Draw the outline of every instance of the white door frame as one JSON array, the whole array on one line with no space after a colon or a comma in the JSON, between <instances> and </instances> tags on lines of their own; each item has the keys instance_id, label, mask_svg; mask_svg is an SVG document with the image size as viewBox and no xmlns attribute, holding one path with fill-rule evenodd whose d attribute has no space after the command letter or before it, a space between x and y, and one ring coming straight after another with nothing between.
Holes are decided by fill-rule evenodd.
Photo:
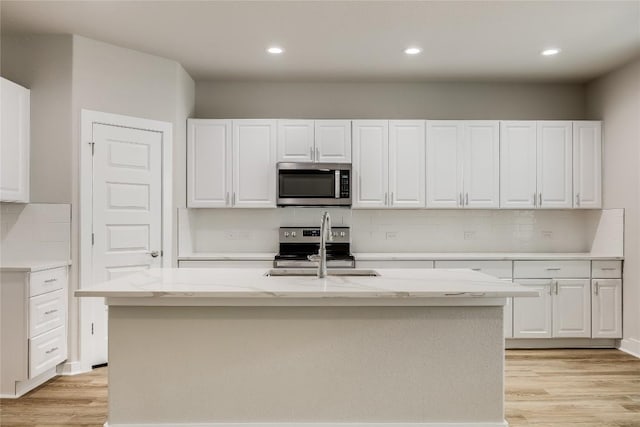
<instances>
[{"instance_id":1,"label":"white door frame","mask_svg":"<svg viewBox=\"0 0 640 427\"><path fill-rule=\"evenodd\" d=\"M162 234L162 268L171 267L173 258L172 231L173 216L172 201L172 173L173 169L172 154L173 150L172 123L82 109L81 114L80 159L79 237L80 245L78 265L79 265L79 279L78 288L90 286L92 279L92 245L91 241L93 208L92 195L92 137L92 128L94 123L158 132L162 134L162 163L161 167L162 185L162 220L161 224ZM92 318L91 305L84 299L80 299L80 306L79 321L80 355L82 370L86 371L91 369L89 360L92 352L90 323Z\"/></svg>"}]
</instances>

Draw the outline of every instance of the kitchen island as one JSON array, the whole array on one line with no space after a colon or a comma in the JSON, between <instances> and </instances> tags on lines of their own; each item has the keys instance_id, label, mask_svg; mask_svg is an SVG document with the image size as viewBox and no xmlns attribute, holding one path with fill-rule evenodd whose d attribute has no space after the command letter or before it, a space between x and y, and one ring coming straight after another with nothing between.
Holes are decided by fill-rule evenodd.
<instances>
[{"instance_id":1,"label":"kitchen island","mask_svg":"<svg viewBox=\"0 0 640 427\"><path fill-rule=\"evenodd\" d=\"M379 270L379 277L329 276L321 280L314 277L266 277L264 269L157 269L106 282L92 288L75 291L79 297L105 297L109 308L109 426L150 425L225 425L241 422L252 426L297 425L337 426L342 424L400 426L504 426L504 371L503 306L508 296L537 296L537 292L470 270L441 270L433 269Z\"/></svg>"}]
</instances>

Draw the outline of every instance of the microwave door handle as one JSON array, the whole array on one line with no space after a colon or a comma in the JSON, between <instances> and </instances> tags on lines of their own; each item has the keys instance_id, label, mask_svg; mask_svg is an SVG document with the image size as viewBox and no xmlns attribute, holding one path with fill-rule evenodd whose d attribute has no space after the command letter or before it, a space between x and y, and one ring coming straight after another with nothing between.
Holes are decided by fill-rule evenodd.
<instances>
[{"instance_id":1,"label":"microwave door handle","mask_svg":"<svg viewBox=\"0 0 640 427\"><path fill-rule=\"evenodd\" d=\"M334 175L334 179L335 197L336 199L340 198L340 170L335 170Z\"/></svg>"}]
</instances>

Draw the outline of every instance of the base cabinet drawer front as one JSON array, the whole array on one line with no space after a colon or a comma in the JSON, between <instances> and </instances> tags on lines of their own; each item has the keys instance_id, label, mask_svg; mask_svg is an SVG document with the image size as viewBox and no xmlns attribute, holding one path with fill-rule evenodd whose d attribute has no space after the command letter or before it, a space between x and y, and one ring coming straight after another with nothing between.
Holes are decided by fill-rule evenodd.
<instances>
[{"instance_id":1,"label":"base cabinet drawer front","mask_svg":"<svg viewBox=\"0 0 640 427\"><path fill-rule=\"evenodd\" d=\"M516 282L540 293L539 297L513 297L513 338L552 338L552 280L520 280Z\"/></svg>"},{"instance_id":2,"label":"base cabinet drawer front","mask_svg":"<svg viewBox=\"0 0 640 427\"><path fill-rule=\"evenodd\" d=\"M562 260L558 261L550 260L537 261L514 261L514 278L534 279L543 279L547 278L551 279L570 278L591 278L590 260Z\"/></svg>"},{"instance_id":3,"label":"base cabinet drawer front","mask_svg":"<svg viewBox=\"0 0 640 427\"><path fill-rule=\"evenodd\" d=\"M267 269L273 267L273 261L263 260L207 260L209 261L201 260L182 260L178 262L178 268L263 268Z\"/></svg>"},{"instance_id":4,"label":"base cabinet drawer front","mask_svg":"<svg viewBox=\"0 0 640 427\"><path fill-rule=\"evenodd\" d=\"M56 328L60 326L64 326L66 322L66 296L64 288L56 291L47 293L30 298L29 305L29 338L33 338L40 334Z\"/></svg>"},{"instance_id":5,"label":"base cabinet drawer front","mask_svg":"<svg viewBox=\"0 0 640 427\"><path fill-rule=\"evenodd\" d=\"M434 261L416 260L377 260L379 261L371 260L364 260L362 261L356 261L356 267L359 268L375 269L378 268L391 268L389 269L398 268L434 268Z\"/></svg>"},{"instance_id":6,"label":"base cabinet drawer front","mask_svg":"<svg viewBox=\"0 0 640 427\"><path fill-rule=\"evenodd\" d=\"M45 293L64 288L67 284L67 267L62 267L60 268L50 269L31 273L30 278L30 289L29 296L33 297Z\"/></svg>"},{"instance_id":7,"label":"base cabinet drawer front","mask_svg":"<svg viewBox=\"0 0 640 427\"><path fill-rule=\"evenodd\" d=\"M552 301L553 309L552 321L553 327L553 337L566 338L591 337L591 296L590 281L587 279L567 279L554 281L554 289Z\"/></svg>"},{"instance_id":8,"label":"base cabinet drawer front","mask_svg":"<svg viewBox=\"0 0 640 427\"><path fill-rule=\"evenodd\" d=\"M465 268L491 275L498 278L510 279L512 276L512 261L492 260L466 261L453 260L451 261L435 261L435 268L454 269Z\"/></svg>"},{"instance_id":9,"label":"base cabinet drawer front","mask_svg":"<svg viewBox=\"0 0 640 427\"><path fill-rule=\"evenodd\" d=\"M33 378L60 363L67 358L67 345L66 328L62 326L50 331L29 340L29 378Z\"/></svg>"},{"instance_id":10,"label":"base cabinet drawer front","mask_svg":"<svg viewBox=\"0 0 640 427\"><path fill-rule=\"evenodd\" d=\"M595 259L592 263L592 269L591 278L622 278L622 261L595 261Z\"/></svg>"},{"instance_id":11,"label":"base cabinet drawer front","mask_svg":"<svg viewBox=\"0 0 640 427\"><path fill-rule=\"evenodd\" d=\"M592 338L622 338L622 280L618 279L594 279L591 284L592 300L592 312L591 316L592 328Z\"/></svg>"}]
</instances>

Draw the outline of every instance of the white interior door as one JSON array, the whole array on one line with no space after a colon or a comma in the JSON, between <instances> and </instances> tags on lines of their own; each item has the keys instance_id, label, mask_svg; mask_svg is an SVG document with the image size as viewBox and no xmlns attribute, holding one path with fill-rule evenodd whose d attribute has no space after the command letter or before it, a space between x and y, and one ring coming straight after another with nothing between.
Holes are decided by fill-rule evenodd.
<instances>
[{"instance_id":1,"label":"white interior door","mask_svg":"<svg viewBox=\"0 0 640 427\"><path fill-rule=\"evenodd\" d=\"M92 278L94 284L150 268L161 266L162 246L162 134L158 132L94 123L93 128L94 151L93 158L93 215ZM93 327L94 347L92 365L107 362L107 326L106 305L100 308L96 305Z\"/></svg>"}]
</instances>

